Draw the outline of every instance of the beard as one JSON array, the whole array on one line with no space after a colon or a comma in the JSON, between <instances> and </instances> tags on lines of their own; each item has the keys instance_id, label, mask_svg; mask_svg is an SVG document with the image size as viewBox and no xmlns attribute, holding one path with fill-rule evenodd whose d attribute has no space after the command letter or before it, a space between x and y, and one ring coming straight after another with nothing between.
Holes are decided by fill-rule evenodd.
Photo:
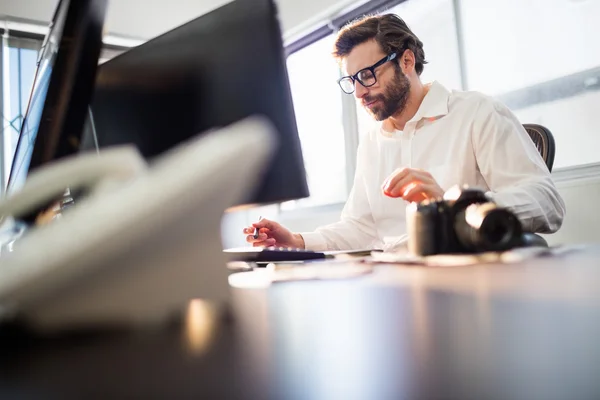
<instances>
[{"instance_id":1,"label":"beard","mask_svg":"<svg viewBox=\"0 0 600 400\"><path fill-rule=\"evenodd\" d=\"M372 96L365 96L363 99L363 103L367 103L379 100L378 104L370 108L366 107L367 112L377 121L382 121L390 117L395 114L400 113L405 109L409 98L410 88L410 81L402 72L399 67L396 72L394 81L386 87L383 94Z\"/></svg>"}]
</instances>

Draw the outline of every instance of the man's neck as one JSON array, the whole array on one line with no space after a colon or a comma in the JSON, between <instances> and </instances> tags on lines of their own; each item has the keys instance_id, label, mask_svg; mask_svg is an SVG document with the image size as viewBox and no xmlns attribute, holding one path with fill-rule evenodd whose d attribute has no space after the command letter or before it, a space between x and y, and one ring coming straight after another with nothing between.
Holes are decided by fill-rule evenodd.
<instances>
[{"instance_id":1,"label":"man's neck","mask_svg":"<svg viewBox=\"0 0 600 400\"><path fill-rule=\"evenodd\" d=\"M423 85L419 80L418 83L412 85L408 100L404 109L400 112L393 115L384 121L384 128L389 131L399 130L400 131L404 130L405 124L412 119L417 112L424 98L429 91L430 85Z\"/></svg>"}]
</instances>

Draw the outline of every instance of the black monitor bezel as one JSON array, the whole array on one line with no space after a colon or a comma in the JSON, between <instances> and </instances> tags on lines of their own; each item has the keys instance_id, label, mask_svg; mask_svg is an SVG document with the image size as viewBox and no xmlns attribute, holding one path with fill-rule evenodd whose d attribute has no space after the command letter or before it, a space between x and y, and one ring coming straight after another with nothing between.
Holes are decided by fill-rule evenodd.
<instances>
[{"instance_id":1,"label":"black monitor bezel","mask_svg":"<svg viewBox=\"0 0 600 400\"><path fill-rule=\"evenodd\" d=\"M278 112L274 117L273 111L254 107L253 114L258 114L270 119L279 134L279 148L258 184L235 206L266 205L309 197L309 193L301 145L298 133L277 6L274 0L235 0L127 51L101 65L98 72L95 94L91 104L93 118L84 137L84 151L118 145L136 145L141 154L150 162L162 153L193 136L235 122L236 118L218 118L214 116L223 111L224 99L211 102L210 94L225 93L233 104L247 101L246 97L251 96L260 104L260 97L268 91ZM273 74L268 81L256 78L250 71L260 68L261 62L268 66L265 70ZM156 104L169 109L182 102L173 97L189 98L190 103L175 111L163 112L155 109ZM235 50L253 40L255 45L247 47L256 51L248 57L243 57ZM225 73L232 70L238 86L224 85ZM193 125L184 129L172 130L170 121ZM250 94L243 83L244 79L251 79L255 91ZM159 137L171 142L168 147L151 140ZM211 55L217 41L226 43ZM237 120L252 114L237 113ZM170 117L158 118L161 113ZM201 109L192 109L200 103ZM158 122L149 126L147 121Z\"/></svg>"},{"instance_id":2,"label":"black monitor bezel","mask_svg":"<svg viewBox=\"0 0 600 400\"><path fill-rule=\"evenodd\" d=\"M19 189L14 181L18 178L14 175L20 172L27 175L39 167L52 161L78 152L84 124L87 116L89 104L92 98L99 58L103 43L102 38L108 0L70 0L67 9L51 74L31 157L27 171L16 171L15 165L18 160L14 156L6 190L10 193ZM60 0L55 10L50 29L44 40L45 45L58 18L59 11L65 0ZM22 127L25 127L34 93L32 89ZM15 156L19 151L20 147L25 145L21 130L15 151ZM40 66L38 61L34 83L39 79Z\"/></svg>"}]
</instances>

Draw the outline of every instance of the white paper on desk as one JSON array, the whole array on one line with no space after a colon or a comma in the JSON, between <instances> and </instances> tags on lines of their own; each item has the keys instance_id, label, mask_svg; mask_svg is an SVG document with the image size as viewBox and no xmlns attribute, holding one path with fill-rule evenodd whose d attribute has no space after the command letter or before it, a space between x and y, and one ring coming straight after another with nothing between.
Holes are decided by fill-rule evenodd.
<instances>
[{"instance_id":1,"label":"white paper on desk","mask_svg":"<svg viewBox=\"0 0 600 400\"><path fill-rule=\"evenodd\" d=\"M477 254L445 254L422 257L413 255L406 251L394 253L392 252L375 254L374 252L371 257L374 262L386 263L390 263L402 265L416 265L435 266L439 267L446 266L464 266L488 263L501 263L505 264L516 263L529 259L542 256L558 256L568 252L581 250L585 246L559 246L557 247L531 247L519 248L504 252L489 252Z\"/></svg>"},{"instance_id":2,"label":"white paper on desk","mask_svg":"<svg viewBox=\"0 0 600 400\"><path fill-rule=\"evenodd\" d=\"M412 265L435 266L463 266L500 261L500 254L496 253L466 254L447 254L428 256L416 256L409 253L389 253L373 254L371 259L375 262L384 263L390 263L400 265Z\"/></svg>"},{"instance_id":3,"label":"white paper on desk","mask_svg":"<svg viewBox=\"0 0 600 400\"><path fill-rule=\"evenodd\" d=\"M279 264L264 268L258 268L248 272L239 272L229 275L229 283L232 287L241 288L267 288L272 284L295 281L320 280L336 280L353 278L357 278L372 273L374 267L368 264L353 262L337 262L318 263L310 263L302 265L292 264Z\"/></svg>"},{"instance_id":4,"label":"white paper on desk","mask_svg":"<svg viewBox=\"0 0 600 400\"><path fill-rule=\"evenodd\" d=\"M371 253L371 260L375 262L389 263L406 264L425 264L425 258L417 256L411 254L406 251L399 252L393 252Z\"/></svg>"},{"instance_id":5,"label":"white paper on desk","mask_svg":"<svg viewBox=\"0 0 600 400\"><path fill-rule=\"evenodd\" d=\"M385 252L403 252L407 251L408 235L404 234L399 236L387 236L383 238L384 244L382 250Z\"/></svg>"},{"instance_id":6,"label":"white paper on desk","mask_svg":"<svg viewBox=\"0 0 600 400\"><path fill-rule=\"evenodd\" d=\"M361 276L372 272L372 266L358 263L341 264L328 266L325 264L311 264L304 266L293 266L289 268L280 268L273 272L271 280L273 283L280 282L285 282L303 280L329 280L346 279Z\"/></svg>"},{"instance_id":7,"label":"white paper on desk","mask_svg":"<svg viewBox=\"0 0 600 400\"><path fill-rule=\"evenodd\" d=\"M371 260L371 254L380 252L383 250L375 249L364 249L360 250L340 251L328 251L323 253L326 255L326 260L321 260L327 263L339 263L354 262L358 263Z\"/></svg>"}]
</instances>

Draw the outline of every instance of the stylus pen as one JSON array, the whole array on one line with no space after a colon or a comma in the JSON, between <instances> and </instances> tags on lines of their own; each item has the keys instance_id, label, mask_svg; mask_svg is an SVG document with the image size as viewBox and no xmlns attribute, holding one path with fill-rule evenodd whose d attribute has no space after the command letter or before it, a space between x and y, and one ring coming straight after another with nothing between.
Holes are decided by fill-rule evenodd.
<instances>
[{"instance_id":1,"label":"stylus pen","mask_svg":"<svg viewBox=\"0 0 600 400\"><path fill-rule=\"evenodd\" d=\"M258 239L259 233L259 228L255 228L254 239ZM262 216L259 216L259 223L260 221L261 219L262 221Z\"/></svg>"}]
</instances>

